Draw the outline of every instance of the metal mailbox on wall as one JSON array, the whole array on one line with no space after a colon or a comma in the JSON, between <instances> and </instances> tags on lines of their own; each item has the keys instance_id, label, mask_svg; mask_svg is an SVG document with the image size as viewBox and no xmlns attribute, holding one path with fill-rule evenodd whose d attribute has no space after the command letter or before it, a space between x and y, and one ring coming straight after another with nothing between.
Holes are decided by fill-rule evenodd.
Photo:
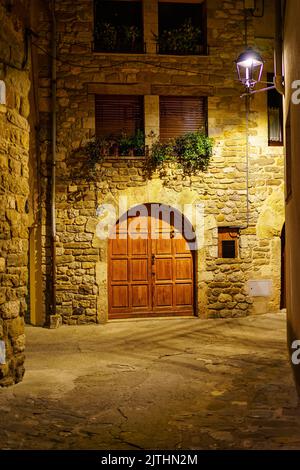
<instances>
[{"instance_id":1,"label":"metal mailbox on wall","mask_svg":"<svg viewBox=\"0 0 300 470\"><path fill-rule=\"evenodd\" d=\"M273 284L272 280L249 280L247 283L247 290L249 295L253 297L270 297L272 294L273 288Z\"/></svg>"}]
</instances>

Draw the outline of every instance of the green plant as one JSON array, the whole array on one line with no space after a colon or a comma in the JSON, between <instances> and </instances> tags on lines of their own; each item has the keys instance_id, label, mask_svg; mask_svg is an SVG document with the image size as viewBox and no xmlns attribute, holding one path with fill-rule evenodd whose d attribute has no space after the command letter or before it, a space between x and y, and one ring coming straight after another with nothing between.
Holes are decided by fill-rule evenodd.
<instances>
[{"instance_id":1,"label":"green plant","mask_svg":"<svg viewBox=\"0 0 300 470\"><path fill-rule=\"evenodd\" d=\"M118 36L118 32L116 27L110 23L106 22L101 22L96 25L95 30L95 39L97 43L98 48L100 48L107 51L112 51L116 49Z\"/></svg>"},{"instance_id":2,"label":"green plant","mask_svg":"<svg viewBox=\"0 0 300 470\"><path fill-rule=\"evenodd\" d=\"M213 144L213 140L200 131L188 133L173 140L169 140L168 142L157 142L152 146L149 165L151 169L154 169L161 166L166 161L177 161L183 168L186 173L189 174L199 171L203 171L207 169L212 154Z\"/></svg>"},{"instance_id":3,"label":"green plant","mask_svg":"<svg viewBox=\"0 0 300 470\"><path fill-rule=\"evenodd\" d=\"M132 137L127 135L126 133L122 133L120 137L118 139L119 153L121 156L125 156L129 155L134 152L133 151L132 141Z\"/></svg>"},{"instance_id":4,"label":"green plant","mask_svg":"<svg viewBox=\"0 0 300 470\"><path fill-rule=\"evenodd\" d=\"M151 149L151 165L155 168L161 165L166 161L168 160L172 160L174 157L174 141L172 140L167 141L169 142L159 142L159 141L154 143Z\"/></svg>"},{"instance_id":5,"label":"green plant","mask_svg":"<svg viewBox=\"0 0 300 470\"><path fill-rule=\"evenodd\" d=\"M181 26L168 30L163 30L160 36L154 35L157 42L159 46L159 52L162 53L187 54L195 54L199 52L201 44L201 30L197 27L192 24L192 20L193 19L189 18L183 22Z\"/></svg>"},{"instance_id":6,"label":"green plant","mask_svg":"<svg viewBox=\"0 0 300 470\"><path fill-rule=\"evenodd\" d=\"M140 156L145 154L144 134L142 130L138 130L135 135L129 136L125 133L118 135L111 135L107 137L95 137L87 142L83 147L83 151L87 158L89 166L92 167L97 163L101 163L106 156L118 155L122 156L135 155Z\"/></svg>"},{"instance_id":7,"label":"green plant","mask_svg":"<svg viewBox=\"0 0 300 470\"><path fill-rule=\"evenodd\" d=\"M198 170L202 171L207 169L210 159L212 155L213 143L213 139L208 137L207 135L199 131L191 132L177 138L175 142L175 152L179 161L187 172L194 172Z\"/></svg>"},{"instance_id":8,"label":"green plant","mask_svg":"<svg viewBox=\"0 0 300 470\"><path fill-rule=\"evenodd\" d=\"M132 138L132 145L134 152L135 155L140 156L144 155L145 153L145 136L143 131L139 129Z\"/></svg>"},{"instance_id":9,"label":"green plant","mask_svg":"<svg viewBox=\"0 0 300 470\"><path fill-rule=\"evenodd\" d=\"M145 140L143 131L139 130L132 136L128 136L126 133L122 133L118 140L119 152L121 156L131 155L135 155L140 156L144 154L145 150Z\"/></svg>"},{"instance_id":10,"label":"green plant","mask_svg":"<svg viewBox=\"0 0 300 470\"><path fill-rule=\"evenodd\" d=\"M110 145L108 141L106 139L102 138L93 138L85 144L84 148L83 146L84 153L87 157L89 166L92 167L97 163L101 163L103 160L105 155L107 155L109 151L109 147Z\"/></svg>"},{"instance_id":11,"label":"green plant","mask_svg":"<svg viewBox=\"0 0 300 470\"><path fill-rule=\"evenodd\" d=\"M135 50L138 45L142 35L141 29L138 27L133 25L129 26L124 25L122 28L122 33L123 31L126 47L130 50Z\"/></svg>"}]
</instances>

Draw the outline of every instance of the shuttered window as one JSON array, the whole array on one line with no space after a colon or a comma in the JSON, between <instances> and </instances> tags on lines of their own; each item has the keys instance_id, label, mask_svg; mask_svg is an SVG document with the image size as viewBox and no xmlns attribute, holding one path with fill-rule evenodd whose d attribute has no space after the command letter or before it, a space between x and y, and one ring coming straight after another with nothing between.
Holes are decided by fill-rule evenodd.
<instances>
[{"instance_id":1,"label":"shuttered window","mask_svg":"<svg viewBox=\"0 0 300 470\"><path fill-rule=\"evenodd\" d=\"M188 132L192 132L200 130L206 133L207 129L207 99L204 97L189 97L167 96L160 96L160 136L161 140L166 140L180 136Z\"/></svg>"},{"instance_id":2,"label":"shuttered window","mask_svg":"<svg viewBox=\"0 0 300 470\"><path fill-rule=\"evenodd\" d=\"M96 135L100 137L117 136L123 133L129 136L133 136L138 130L143 130L143 96L127 95L96 95L95 100Z\"/></svg>"},{"instance_id":3,"label":"shuttered window","mask_svg":"<svg viewBox=\"0 0 300 470\"><path fill-rule=\"evenodd\" d=\"M267 94L268 110L268 136L269 146L283 146L283 102L282 97L279 92L275 89L270 89ZM267 78L268 82L273 83L273 74L268 73Z\"/></svg>"}]
</instances>

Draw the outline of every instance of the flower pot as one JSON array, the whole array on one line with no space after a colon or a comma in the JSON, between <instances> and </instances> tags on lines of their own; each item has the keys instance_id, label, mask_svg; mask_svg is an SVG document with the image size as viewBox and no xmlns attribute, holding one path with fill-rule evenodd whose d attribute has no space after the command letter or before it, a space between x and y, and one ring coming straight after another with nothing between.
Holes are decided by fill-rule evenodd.
<instances>
[{"instance_id":1,"label":"flower pot","mask_svg":"<svg viewBox=\"0 0 300 470\"><path fill-rule=\"evenodd\" d=\"M119 156L119 148L118 144L113 144L111 147L111 156Z\"/></svg>"}]
</instances>

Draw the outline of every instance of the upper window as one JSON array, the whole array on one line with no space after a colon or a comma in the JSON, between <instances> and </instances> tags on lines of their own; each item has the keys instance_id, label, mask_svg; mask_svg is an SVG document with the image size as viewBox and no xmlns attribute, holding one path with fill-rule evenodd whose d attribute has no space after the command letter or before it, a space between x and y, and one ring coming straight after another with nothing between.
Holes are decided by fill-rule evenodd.
<instances>
[{"instance_id":1,"label":"upper window","mask_svg":"<svg viewBox=\"0 0 300 470\"><path fill-rule=\"evenodd\" d=\"M203 97L168 96L160 96L160 140L166 140L178 137L189 132L202 131L205 133L207 132L207 99Z\"/></svg>"},{"instance_id":2,"label":"upper window","mask_svg":"<svg viewBox=\"0 0 300 470\"><path fill-rule=\"evenodd\" d=\"M181 3L159 2L158 7L158 15L159 33L157 39L157 46L159 54L192 55L206 53L206 21L205 2L200 3Z\"/></svg>"},{"instance_id":3,"label":"upper window","mask_svg":"<svg viewBox=\"0 0 300 470\"><path fill-rule=\"evenodd\" d=\"M119 1L111 0L95 0L94 5L94 50L97 52L134 53L140 53L144 52L143 34L142 1L123 0Z\"/></svg>"},{"instance_id":4,"label":"upper window","mask_svg":"<svg viewBox=\"0 0 300 470\"><path fill-rule=\"evenodd\" d=\"M102 145L104 153L108 155L126 155L124 156L144 155L144 136L143 129L144 125L143 118L143 97L134 95L96 95L95 102L96 135Z\"/></svg>"},{"instance_id":5,"label":"upper window","mask_svg":"<svg viewBox=\"0 0 300 470\"><path fill-rule=\"evenodd\" d=\"M282 97L280 93L276 89L268 90L267 96L268 106L268 141L270 146L283 146L283 108ZM267 75L268 82L273 82L273 77L272 73Z\"/></svg>"}]
</instances>

